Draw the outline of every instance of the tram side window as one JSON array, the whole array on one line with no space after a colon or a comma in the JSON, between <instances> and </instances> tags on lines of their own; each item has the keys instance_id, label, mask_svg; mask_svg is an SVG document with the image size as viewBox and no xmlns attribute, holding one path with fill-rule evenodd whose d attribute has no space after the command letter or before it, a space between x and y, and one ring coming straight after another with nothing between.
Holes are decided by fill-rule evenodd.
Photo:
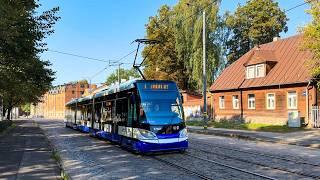
<instances>
[{"instance_id":1,"label":"tram side window","mask_svg":"<svg viewBox=\"0 0 320 180\"><path fill-rule=\"evenodd\" d=\"M100 122L101 118L101 113L102 103L98 103L100 104L96 104L95 107L95 120L96 122Z\"/></svg>"},{"instance_id":2,"label":"tram side window","mask_svg":"<svg viewBox=\"0 0 320 180\"><path fill-rule=\"evenodd\" d=\"M124 125L125 125L127 121L128 117L128 99L120 99L122 100L117 100L116 105L116 119L118 122L122 122L119 124Z\"/></svg>"},{"instance_id":3,"label":"tram side window","mask_svg":"<svg viewBox=\"0 0 320 180\"><path fill-rule=\"evenodd\" d=\"M112 110L113 102L111 101L106 101L108 102L104 102L102 110L102 121L111 121L112 119Z\"/></svg>"}]
</instances>

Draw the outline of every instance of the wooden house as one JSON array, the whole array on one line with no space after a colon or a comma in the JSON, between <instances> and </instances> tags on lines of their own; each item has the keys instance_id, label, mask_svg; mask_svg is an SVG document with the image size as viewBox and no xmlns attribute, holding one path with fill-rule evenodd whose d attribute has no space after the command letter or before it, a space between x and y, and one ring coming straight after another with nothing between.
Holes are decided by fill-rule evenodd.
<instances>
[{"instance_id":1,"label":"wooden house","mask_svg":"<svg viewBox=\"0 0 320 180\"><path fill-rule=\"evenodd\" d=\"M301 50L301 45L302 35L298 35L283 39L275 38L273 42L261 45L252 49L225 69L210 88L213 104L212 110L214 118L218 120L225 119L240 119L248 122L270 124L287 124L291 112L297 112L303 124L308 124L311 117L310 107L319 103L319 95L309 71L306 62L312 58L312 53Z\"/></svg>"}]
</instances>

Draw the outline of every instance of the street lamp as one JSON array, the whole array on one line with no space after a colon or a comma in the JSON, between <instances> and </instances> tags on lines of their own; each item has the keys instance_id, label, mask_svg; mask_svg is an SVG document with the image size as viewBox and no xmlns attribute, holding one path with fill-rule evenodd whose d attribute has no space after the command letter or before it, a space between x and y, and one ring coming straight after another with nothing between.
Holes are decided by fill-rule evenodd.
<instances>
[{"instance_id":1,"label":"street lamp","mask_svg":"<svg viewBox=\"0 0 320 180\"><path fill-rule=\"evenodd\" d=\"M206 31L205 33L206 27L205 19L206 13L204 8L203 11L203 76L202 74L203 78L203 115L204 125L204 129L207 129L207 104L206 87L206 78L207 80L206 73ZM187 6L195 6L189 3L186 3Z\"/></svg>"}]
</instances>

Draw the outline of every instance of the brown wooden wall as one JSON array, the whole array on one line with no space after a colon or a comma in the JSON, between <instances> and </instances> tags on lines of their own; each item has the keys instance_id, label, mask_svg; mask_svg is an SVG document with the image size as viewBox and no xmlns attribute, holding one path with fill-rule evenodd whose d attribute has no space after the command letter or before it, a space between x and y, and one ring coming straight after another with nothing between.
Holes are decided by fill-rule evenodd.
<instances>
[{"instance_id":1,"label":"brown wooden wall","mask_svg":"<svg viewBox=\"0 0 320 180\"><path fill-rule=\"evenodd\" d=\"M306 113L307 109L306 90L306 86L302 86L298 87L286 87L262 89L250 90L246 90L242 91L242 95L243 117L245 121L250 122L272 124L287 124L288 112L292 110L297 110L300 112L300 116L307 121L307 117ZM231 91L227 92L212 93L211 95L213 98L213 107L212 111L215 119L239 119L241 115L241 91ZM290 91L297 91L297 109L287 109L287 93ZM275 97L276 105L275 109L270 110L266 108L266 97L267 93L275 93ZM314 88L309 88L308 92L309 98L309 108L316 103L316 96ZM248 94L255 94L255 109L248 109ZM240 109L233 109L232 102L232 95L238 95L239 97ZM224 95L225 99L225 109L219 109L219 97ZM319 102L319 93L317 99Z\"/></svg>"}]
</instances>

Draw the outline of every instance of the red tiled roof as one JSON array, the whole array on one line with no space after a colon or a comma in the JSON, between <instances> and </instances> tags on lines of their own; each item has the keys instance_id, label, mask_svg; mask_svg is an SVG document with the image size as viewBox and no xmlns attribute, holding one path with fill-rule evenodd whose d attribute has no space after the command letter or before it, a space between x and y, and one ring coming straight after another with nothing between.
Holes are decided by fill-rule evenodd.
<instances>
[{"instance_id":1,"label":"red tiled roof","mask_svg":"<svg viewBox=\"0 0 320 180\"><path fill-rule=\"evenodd\" d=\"M247 66L262 63L268 61L275 61L276 59L274 52L274 50L265 50L260 48L256 49L258 48L254 49L253 48L250 58L248 58L248 61L243 65Z\"/></svg>"},{"instance_id":2,"label":"red tiled roof","mask_svg":"<svg viewBox=\"0 0 320 180\"><path fill-rule=\"evenodd\" d=\"M312 56L311 52L301 50L300 46L300 42L302 39L302 35L298 35L261 45L258 51L256 48L252 49L240 58L225 69L210 88L210 91L217 91L244 88L258 87L278 85L289 84L301 83L308 82L311 78L309 71L306 66L305 62L313 57ZM265 77L249 79L245 79L246 72L245 65L255 64L267 61L273 61L277 63L275 65Z\"/></svg>"}]
</instances>

